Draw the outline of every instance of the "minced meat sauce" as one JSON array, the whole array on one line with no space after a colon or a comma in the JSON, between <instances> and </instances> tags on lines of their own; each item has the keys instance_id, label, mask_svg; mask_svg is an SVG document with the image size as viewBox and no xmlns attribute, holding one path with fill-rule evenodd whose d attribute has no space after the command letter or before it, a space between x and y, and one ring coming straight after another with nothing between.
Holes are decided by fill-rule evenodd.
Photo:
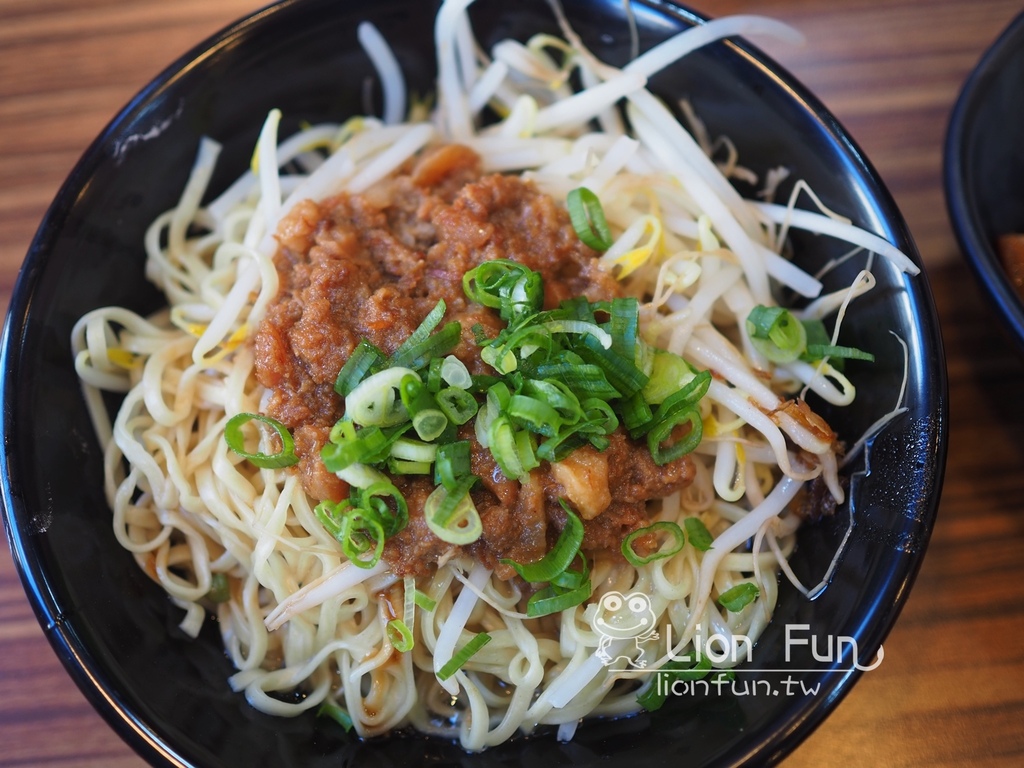
<instances>
[{"instance_id":1,"label":"minced meat sauce","mask_svg":"<svg viewBox=\"0 0 1024 768\"><path fill-rule=\"evenodd\" d=\"M493 337L503 325L496 312L469 301L463 293L462 275L483 261L498 258L514 259L543 274L547 309L574 295L602 301L621 294L614 278L597 265L594 252L579 241L564 211L554 200L517 176L482 175L479 156L464 146L450 145L431 150L366 193L300 203L280 225L275 261L280 280L280 291L255 336L257 379L272 392L265 411L293 431L304 488L314 499L340 500L348 495L347 485L323 467L319 455L333 424L344 414L344 403L333 387L339 371L361 338L392 354L442 297L447 306L445 321L461 321L462 339L453 352L474 373L488 373L471 330L478 323ZM522 483L505 479L489 452L476 442L470 422L459 436L472 442L472 470L481 480L471 492L483 525L482 537L465 549L492 568L500 557L527 563L542 558L566 522L558 498L566 498L584 519L584 551L618 553L624 536L647 524L646 500L667 496L692 482L693 464L685 457L662 467L655 465L646 447L617 432L605 452L583 447L555 466L544 462ZM410 524L386 543L383 557L396 574L426 575L453 547L430 532L423 518L423 505L434 486L427 476L400 476L392 479L409 503ZM500 565L498 574L507 577L512 570Z\"/></svg>"}]
</instances>

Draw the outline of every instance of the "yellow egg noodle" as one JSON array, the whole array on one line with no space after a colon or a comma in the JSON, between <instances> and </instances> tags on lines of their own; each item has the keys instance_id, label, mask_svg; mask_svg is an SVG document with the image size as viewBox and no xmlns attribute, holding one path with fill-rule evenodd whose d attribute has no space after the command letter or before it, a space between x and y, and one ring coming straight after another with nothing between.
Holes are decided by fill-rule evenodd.
<instances>
[{"instance_id":1,"label":"yellow egg noodle","mask_svg":"<svg viewBox=\"0 0 1024 768\"><path fill-rule=\"evenodd\" d=\"M620 70L595 59L561 17L563 36L501 41L485 54L472 35L465 0L446 0L436 17L437 109L409 108L401 71L381 34L367 23L357 33L380 76L384 95L383 119L367 116L314 126L279 141L279 112L267 116L250 169L213 201L202 204L220 147L205 138L178 205L155 220L145 239L147 277L167 295L168 308L147 319L119 307L98 309L81 318L73 332L75 362L105 456L105 487L118 540L185 613L182 629L197 636L219 574L229 577L230 597L215 608L224 647L237 670L229 684L260 711L291 717L330 702L347 712L359 736L374 736L402 726L456 738L468 750L484 749L542 725L557 725L560 739L570 739L581 717L632 714L655 669L692 648L698 633L757 638L773 616L780 571L796 581L787 563L801 519L789 505L806 482L821 477L837 503L843 500L836 441L823 439L809 416L783 406L801 387L838 406L854 401L855 386L827 361L772 363L752 342L745 320L756 305L773 306L772 279L812 301L795 316L813 320L839 314L831 343L836 344L845 307L875 283L867 268L848 290L823 296L821 282L779 254L789 227L818 232L891 260L906 273L918 270L898 248L826 211L742 199L702 145L646 87L649 78L699 46L737 34L799 38L788 26L757 16L727 17L696 26L643 53ZM416 582L392 574L383 559L371 568L354 567L319 520L297 474L286 469L257 469L228 448L224 425L235 414L259 412L268 394L256 380L251 336L278 291L274 231L298 201L367 190L428 145L462 142L481 155L485 172L520 173L558 201L580 186L597 194L615 241L600 260L640 302L643 340L716 374L700 407L705 436L693 454L697 477L689 487L649 506L651 522L699 519L714 539L707 550L688 544L672 555L637 566L597 559L592 565L589 601L539 619L526 616L521 582L499 580L479 562L459 553ZM647 669L610 667L599 654L636 658L640 645L600 630L601 598L612 593L648 595L660 639L651 641ZM473 637L485 631L491 639L449 677L437 674ZM756 599L735 612L721 608L720 595L746 582L757 586ZM393 610L410 626L413 648L399 653L386 629ZM112 421L100 391L125 393ZM484 125L485 108L502 118Z\"/></svg>"}]
</instances>

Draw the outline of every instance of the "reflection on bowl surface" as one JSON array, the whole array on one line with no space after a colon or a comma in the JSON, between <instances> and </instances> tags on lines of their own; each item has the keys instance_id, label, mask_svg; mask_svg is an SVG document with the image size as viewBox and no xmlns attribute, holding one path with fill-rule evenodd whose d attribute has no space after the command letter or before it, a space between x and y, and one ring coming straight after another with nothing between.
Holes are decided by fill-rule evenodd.
<instances>
[{"instance_id":1,"label":"reflection on bowl surface","mask_svg":"<svg viewBox=\"0 0 1024 768\"><path fill-rule=\"evenodd\" d=\"M944 177L946 197L954 230L963 252L1005 329L1020 348L1024 350L1024 301L1014 287L999 256L997 243L1001 236L1024 232L1024 149L1020 145L1016 129L1024 118L1024 107L1020 95L1024 78L1024 15L1019 15L986 52L964 85L950 119L944 155Z\"/></svg>"},{"instance_id":2,"label":"reflection on bowl surface","mask_svg":"<svg viewBox=\"0 0 1024 768\"><path fill-rule=\"evenodd\" d=\"M354 35L359 20L373 21L396 51L412 92L431 91L434 69L432 2L337 3L330 0L294 0L245 19L182 58L137 96L88 150L53 203L29 252L11 305L3 346L4 503L9 536L36 614L70 673L101 713L148 761L213 766L275 764L300 765L538 764L624 765L680 761L700 765L779 760L816 726L858 677L852 662L868 663L894 622L924 553L938 502L946 445L945 370L935 311L924 276L909 277L881 258L875 261L876 289L853 304L843 329L851 346L892 352L858 369L859 407L824 413L840 435L856 437L895 405L906 373L905 412L886 427L853 466L848 504L836 516L802 529L791 565L803 583L816 584L825 574L853 516L856 522L829 586L811 602L783 583L775 616L737 684L724 692L674 696L657 712L622 719L584 722L568 744L546 731L471 756L449 742L404 734L365 742L345 737L332 723L310 716L276 719L254 710L224 682L233 671L210 621L195 642L176 629L181 615L114 539L102 485L103 463L75 376L69 342L71 327L86 311L113 304L148 314L164 301L143 274L142 236L152 219L175 204L203 134L225 145L211 188L219 192L247 166L264 116L274 107L284 113L283 136L303 122L338 121L363 111L364 80L374 74ZM748 46L715 44L692 54L652 80L651 89L671 100L687 97L714 136L729 135L745 164L760 174L779 165L792 169L833 209L892 242L919 262L902 218L876 175L832 117L788 75ZM603 60L622 65L629 56L630 35L618 0L565 1L566 14L583 39ZM537 0L504 11L501 3L482 3L472 11L476 32L485 49L502 38L556 30L546 3ZM642 49L701 19L680 7L634 3ZM795 231L790 237L796 261L811 272L848 250L845 245ZM851 262L828 273L827 291L849 284L859 268ZM856 642L858 657L830 653L839 637ZM819 643L793 643L789 629L815 635ZM891 332L908 343L908 366ZM799 692L783 683L800 677Z\"/></svg>"}]
</instances>

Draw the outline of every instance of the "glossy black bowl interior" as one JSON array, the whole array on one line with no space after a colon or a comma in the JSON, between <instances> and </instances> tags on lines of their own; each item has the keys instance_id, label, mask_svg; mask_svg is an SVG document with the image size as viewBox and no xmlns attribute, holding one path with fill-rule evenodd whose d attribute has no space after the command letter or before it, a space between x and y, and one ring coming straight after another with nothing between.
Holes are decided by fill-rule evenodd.
<instances>
[{"instance_id":1,"label":"glossy black bowl interior","mask_svg":"<svg viewBox=\"0 0 1024 768\"><path fill-rule=\"evenodd\" d=\"M991 306L1011 338L1024 350L1024 302L1008 278L996 251L996 239L1003 234L1024 233L1024 150L1020 128L1024 120L1024 14L1020 14L985 53L965 83L950 119L944 155L944 177L947 202L953 227L963 252L990 301Z\"/></svg>"},{"instance_id":2,"label":"glossy black bowl interior","mask_svg":"<svg viewBox=\"0 0 1024 768\"><path fill-rule=\"evenodd\" d=\"M558 744L551 732L472 756L445 742L405 735L360 744L314 716L278 720L254 711L225 682L231 670L210 624L196 643L175 629L181 615L115 542L101 485L102 463L72 367L68 336L75 319L96 306L118 303L142 312L158 308L162 299L143 278L143 231L154 217L175 203L203 133L225 144L213 187L217 192L245 168L264 116L273 106L284 110L283 136L303 121L338 120L361 111L365 79L374 75L354 36L358 20L373 20L392 43L413 90L428 91L433 78L432 2L387 0L371 3L295 0L246 18L185 56L135 98L88 150L49 210L29 253L10 308L3 348L3 489L8 535L30 599L51 642L75 680L101 713L145 757L156 764L315 766L520 765L703 765L778 760L818 724L857 678L849 653L822 662L800 645L785 662L785 625L807 625L822 655L830 638L855 638L863 664L872 658L899 612L924 552L936 512L946 445L945 372L935 312L924 276L909 278L876 259L877 289L855 303L845 325L847 343L875 351L878 363L848 366L859 387L858 405L827 417L851 441L894 405L904 373L903 354L890 329L910 344L907 410L874 441L866 464L857 461L851 483L856 527L829 588L812 602L784 584L775 622L755 647L754 661L736 682L783 681L789 670L817 693L772 696L739 692L673 698L657 714L583 724L570 744ZM739 148L743 163L760 172L782 163L809 181L827 205L896 243L916 260L916 249L894 203L863 156L817 100L751 47L719 44L700 51L656 78L653 87L667 97L689 97L713 134L727 133ZM623 63L629 52L629 36L619 0L564 0L566 10L584 39L606 60ZM512 4L481 0L472 13L486 48L499 38L555 29L544 1ZM849 512L845 506L836 517L802 531L793 567L807 585L821 579L846 529ZM699 18L668 3L634 3L644 48ZM793 248L800 263L817 265L847 249L824 238L793 234ZM849 283L859 266L851 262L827 277L829 290Z\"/></svg>"}]
</instances>

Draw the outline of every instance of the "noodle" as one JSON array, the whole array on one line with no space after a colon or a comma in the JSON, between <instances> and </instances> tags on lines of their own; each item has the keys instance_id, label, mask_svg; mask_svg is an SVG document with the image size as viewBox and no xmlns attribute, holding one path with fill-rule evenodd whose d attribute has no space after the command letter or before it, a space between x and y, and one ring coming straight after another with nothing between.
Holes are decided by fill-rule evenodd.
<instances>
[{"instance_id":1,"label":"noodle","mask_svg":"<svg viewBox=\"0 0 1024 768\"><path fill-rule=\"evenodd\" d=\"M259 710L288 717L326 705L346 711L358 736L370 737L403 726L455 738L468 750L484 749L548 723L569 740L580 717L634 713L652 678L641 676L639 641L606 637L598 622L607 595L646 595L661 638L643 652L653 670L712 634L756 640L773 614L780 572L796 582L788 564L800 518L791 503L807 481L824 482L837 502L843 498L837 475L837 440L822 420L779 388L797 380L837 405L853 402L855 386L826 362L771 364L752 340L745 318L756 305L772 305L770 278L814 299L822 285L776 252L777 226L802 228L847 240L914 274L916 267L891 244L830 215L742 199L701 147L645 86L648 78L692 49L729 35L765 33L790 38L793 30L755 16L703 24L647 52L619 71L595 59L563 22L566 43L544 35L526 44L503 40L490 60L473 39L466 11L472 0L447 0L436 18L438 108L430 123L403 124L406 86L383 36L365 23L358 32L385 85L385 119L355 118L344 125L316 125L279 143L277 110L267 116L253 166L214 201L201 205L220 147L206 138L177 207L155 221L146 236L146 274L166 295L171 308L145 320L121 308L101 308L82 317L73 330L75 363L105 456L105 486L117 539L186 614L181 628L196 636L207 608L216 612L225 648L237 670L229 684ZM257 381L252 338L278 292L275 233L304 200L370 192L428 147L458 142L478 153L485 172L516 172L556 200L582 186L599 196L615 239L601 261L639 301L642 340L716 374L699 406L705 439L692 455L694 480L647 507L651 522L707 529L714 546L699 549L692 534L676 553L635 566L612 557L594 557L590 578L597 587L585 603L534 618L523 609L533 591L518 579L506 580L453 544L427 576L402 578L382 559L367 569L349 561L292 469L253 467L221 439L232 416L263 412L272 394ZM846 306L874 284L868 271L851 288L811 303L804 319L817 319ZM743 584L756 586L756 597L737 611L720 608L719 597ZM100 390L126 393L113 421L103 407ZM471 641L482 646L449 676L441 674ZM479 113L488 103L506 118L482 127ZM574 66L586 87L574 94L565 84ZM560 46L569 63L560 68L546 51ZM412 647L391 631L398 620L410 633ZM597 650L625 660L625 668L606 665ZM277 443L266 433L258 450L272 454ZM226 576L227 595L211 601Z\"/></svg>"}]
</instances>

